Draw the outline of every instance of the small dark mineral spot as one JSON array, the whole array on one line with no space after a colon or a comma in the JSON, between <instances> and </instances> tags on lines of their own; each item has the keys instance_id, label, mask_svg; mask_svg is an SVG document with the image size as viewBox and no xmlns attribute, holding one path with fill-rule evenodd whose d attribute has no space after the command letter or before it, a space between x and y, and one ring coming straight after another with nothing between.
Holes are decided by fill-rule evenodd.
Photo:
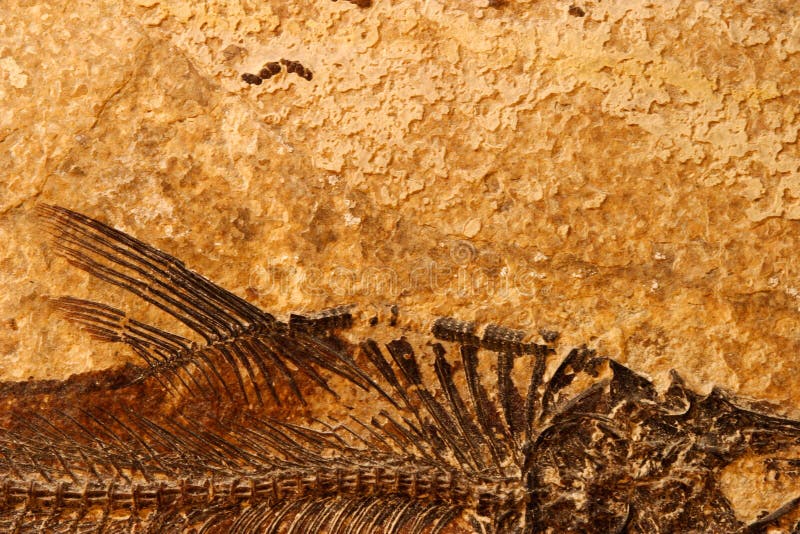
<instances>
[{"instance_id":1,"label":"small dark mineral spot","mask_svg":"<svg viewBox=\"0 0 800 534\"><path fill-rule=\"evenodd\" d=\"M578 17L584 17L585 15L585 11L580 7L573 5L569 7L568 12L570 15Z\"/></svg>"},{"instance_id":2,"label":"small dark mineral spot","mask_svg":"<svg viewBox=\"0 0 800 534\"><path fill-rule=\"evenodd\" d=\"M389 325L393 327L396 326L399 313L399 309L397 305L392 305L390 309L391 316L390 320Z\"/></svg>"},{"instance_id":3,"label":"small dark mineral spot","mask_svg":"<svg viewBox=\"0 0 800 534\"><path fill-rule=\"evenodd\" d=\"M488 7L495 8L500 8L505 6L507 2L505 1L507 0L489 0L488 5Z\"/></svg>"},{"instance_id":4,"label":"small dark mineral spot","mask_svg":"<svg viewBox=\"0 0 800 534\"><path fill-rule=\"evenodd\" d=\"M257 75L250 73L243 73L241 76L242 80L247 83L253 85L259 85L262 83L262 79Z\"/></svg>"},{"instance_id":5,"label":"small dark mineral spot","mask_svg":"<svg viewBox=\"0 0 800 534\"><path fill-rule=\"evenodd\" d=\"M378 317L376 316L374 316L369 319L369 325L372 326L376 326L378 323Z\"/></svg>"}]
</instances>

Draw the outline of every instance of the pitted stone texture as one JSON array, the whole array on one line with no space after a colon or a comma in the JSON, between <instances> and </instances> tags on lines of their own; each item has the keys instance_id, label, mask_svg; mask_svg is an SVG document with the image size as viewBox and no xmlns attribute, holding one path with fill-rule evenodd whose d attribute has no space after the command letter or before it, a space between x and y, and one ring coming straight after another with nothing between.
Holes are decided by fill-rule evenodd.
<instances>
[{"instance_id":1,"label":"pitted stone texture","mask_svg":"<svg viewBox=\"0 0 800 534\"><path fill-rule=\"evenodd\" d=\"M348 2L158 2L11 2L0 7L0 259L0 371L4 378L57 377L116 364L132 356L114 347L100 346L47 313L44 295L72 294L103 300L157 322L164 318L55 261L29 213L35 202L57 203L100 218L171 252L207 276L277 314L356 302L368 317L399 303L401 324L425 329L435 317L448 316L534 331L541 327L560 331L559 348L587 342L664 385L669 368L678 369L697 390L719 385L800 415L800 376L796 356L800 347L800 233L800 166L797 74L800 70L800 8L792 1L588 1L571 3L551 0L505 2L377 1L365 9ZM300 62L315 74L311 82L285 72L252 87L239 77L283 58Z\"/></svg>"}]
</instances>

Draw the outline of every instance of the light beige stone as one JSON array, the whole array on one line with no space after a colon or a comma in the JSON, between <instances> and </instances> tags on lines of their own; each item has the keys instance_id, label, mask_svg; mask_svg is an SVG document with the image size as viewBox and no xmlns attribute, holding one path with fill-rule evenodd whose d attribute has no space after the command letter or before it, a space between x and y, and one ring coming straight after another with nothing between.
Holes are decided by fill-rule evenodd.
<instances>
[{"instance_id":1,"label":"light beige stone","mask_svg":"<svg viewBox=\"0 0 800 534\"><path fill-rule=\"evenodd\" d=\"M102 300L160 322L165 318L55 260L31 214L37 201L64 205L113 224L184 259L189 266L278 315L354 301L367 311L397 302L404 322L418 325L443 314L536 330L540 325L562 331L562 348L586 342L664 385L669 369L677 369L694 388L707 391L713 384L778 405L785 413L800 416L800 291L800 162L797 78L800 71L800 8L795 1L578 1L586 16L572 17L563 1L512 1L497 9L466 1L377 2L367 10L342 1L258 2L27 2L9 0L0 5L0 369L3 378L54 377L110 366L131 357L124 349L98 345L45 311L44 296L70 294ZM257 86L245 85L239 75L281 58L300 61L315 74L311 82L284 73ZM374 284L376 272L392 283Z\"/></svg>"}]
</instances>

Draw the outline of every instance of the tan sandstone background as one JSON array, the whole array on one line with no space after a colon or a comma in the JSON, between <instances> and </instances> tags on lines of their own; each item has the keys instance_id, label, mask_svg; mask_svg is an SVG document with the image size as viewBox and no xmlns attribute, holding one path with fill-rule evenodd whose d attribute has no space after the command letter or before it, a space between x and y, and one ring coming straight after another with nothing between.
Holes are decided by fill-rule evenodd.
<instances>
[{"instance_id":1,"label":"tan sandstone background","mask_svg":"<svg viewBox=\"0 0 800 534\"><path fill-rule=\"evenodd\" d=\"M346 1L51 1L4 0L0 12L0 379L51 378L111 366L132 357L121 348L98 345L46 311L44 296L65 293L102 300L159 321L150 310L55 260L31 211L36 202L56 203L104 220L184 259L189 266L276 314L353 302L368 316L399 304L401 325L423 328L441 314L535 330L542 327L562 331L561 349L585 342L664 385L669 369L677 369L696 390L707 391L715 384L747 397L772 401L785 413L800 416L800 149L800 4L792 0L575 0L472 0L377 0L367 9ZM282 58L299 61L314 73L311 82L285 72L257 86L246 85L239 76ZM761 497L739 493L743 514L755 514Z\"/></svg>"}]
</instances>

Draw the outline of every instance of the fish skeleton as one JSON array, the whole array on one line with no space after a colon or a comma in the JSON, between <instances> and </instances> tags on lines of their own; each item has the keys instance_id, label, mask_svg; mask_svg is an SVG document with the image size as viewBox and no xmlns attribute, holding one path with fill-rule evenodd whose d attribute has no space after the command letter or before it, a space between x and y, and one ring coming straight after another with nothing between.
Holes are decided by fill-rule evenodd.
<instances>
[{"instance_id":1,"label":"fish skeleton","mask_svg":"<svg viewBox=\"0 0 800 534\"><path fill-rule=\"evenodd\" d=\"M280 320L187 268L180 260L104 223L62 207L44 205L37 208L57 254L76 267L155 306L192 333L189 337L158 328L106 304L70 297L51 298L52 306L98 341L126 344L138 357L137 363L57 380L0 383L0 532L394 533L675 532L759 532L797 520L800 496L749 524L738 519L720 487L720 470L747 454L780 456L800 446L800 422L745 407L746 403L716 388L708 396L692 392L674 371L668 388L660 393L646 377L584 346L557 357L554 332L543 332L539 343L519 330L439 317L428 332L408 331L390 324L399 334L384 344L368 336L355 340L342 334L354 326L352 307L344 306ZM777 457L767 460L773 471L798 460Z\"/></svg>"}]
</instances>

